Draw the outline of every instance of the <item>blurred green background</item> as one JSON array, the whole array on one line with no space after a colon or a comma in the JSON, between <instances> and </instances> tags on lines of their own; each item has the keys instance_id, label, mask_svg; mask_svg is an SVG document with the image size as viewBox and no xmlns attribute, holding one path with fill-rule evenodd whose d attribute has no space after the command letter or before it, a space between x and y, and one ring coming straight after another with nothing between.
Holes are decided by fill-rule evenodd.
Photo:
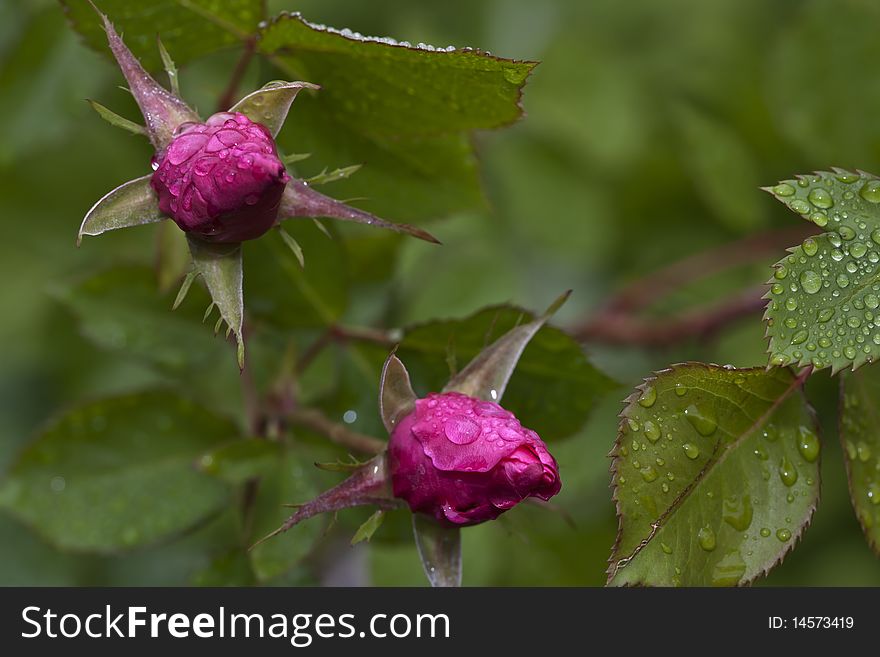
<instances>
[{"instance_id":1,"label":"blurred green background","mask_svg":"<svg viewBox=\"0 0 880 657\"><path fill-rule=\"evenodd\" d=\"M525 90L526 118L510 128L475 136L486 205L428 223L444 247L392 239L384 255L358 262L356 238L347 244L354 265L372 271L355 285L345 317L363 323L376 319L377 304L389 326L468 314L481 307L506 301L541 309L564 288L576 291L557 319L564 327L585 318L618 288L678 259L758 231L790 226L798 220L756 187L830 165L880 172L879 4L868 0L660 0L623 3L612 0L447 0L443 3L410 1L271 0L270 11L300 10L309 20L414 42L478 46L505 57L540 60ZM98 118L82 99L95 98L134 119L137 110L118 88L123 79L108 59L84 47L54 1L4 0L0 5L0 210L3 222L0 350L0 473L51 414L80 401L123 390L138 390L164 381L162 375L138 359L99 349L86 339L75 316L59 300L59 290L85 275L115 263L151 263L154 228L125 231L73 247L76 229L86 209L109 189L146 171L151 153L147 141L118 132ZM616 529L606 455L615 437L620 401L645 374L674 362L691 359L748 366L765 364L763 327L757 315L733 325L711 340L648 349L586 344L593 361L622 384L599 405L584 431L553 446L565 483L557 502L576 522L572 529L561 516L531 507L518 508L497 522L464 531L465 585L600 585ZM222 517L169 544L108 557L72 554L56 550L14 519L0 514L0 585L143 585L192 583L207 567L226 522ZM850 508L836 434L835 384L822 372L807 388L824 424L823 501L801 544L764 583L779 585L880 585L880 566L863 539ZM328 536L323 553L336 555L285 581L422 585L424 580L412 543L380 539L354 550ZM772 258L689 285L654 311L669 314L765 280ZM234 49L202 58L182 69L182 91L200 107L212 108L239 53ZM237 375L230 356L216 385L192 376L192 388L211 387L213 403L238 413ZM272 79L255 63L241 89ZM393 218L421 217L427 212L407 208L404 195Z\"/></svg>"}]
</instances>

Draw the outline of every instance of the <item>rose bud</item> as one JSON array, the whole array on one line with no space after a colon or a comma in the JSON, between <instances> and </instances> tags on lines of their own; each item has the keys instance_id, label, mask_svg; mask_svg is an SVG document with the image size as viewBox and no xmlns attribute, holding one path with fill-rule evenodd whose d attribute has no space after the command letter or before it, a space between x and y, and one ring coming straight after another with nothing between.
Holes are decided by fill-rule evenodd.
<instances>
[{"instance_id":1,"label":"rose bud","mask_svg":"<svg viewBox=\"0 0 880 657\"><path fill-rule=\"evenodd\" d=\"M412 511L430 515L446 526L474 525L497 517L531 495L546 500L558 493L561 487L557 464L536 432L522 426L513 414L497 404L454 392L440 394L434 393L416 401L414 410L397 424L391 435L388 451L394 496L406 500Z\"/></svg>"},{"instance_id":2,"label":"rose bud","mask_svg":"<svg viewBox=\"0 0 880 657\"><path fill-rule=\"evenodd\" d=\"M278 156L272 136L267 128L237 112L223 112L212 115L205 123L186 123L178 128L172 141L154 157L151 184L158 196L160 210L172 218L182 230L211 242L239 242L259 237L272 227L277 217L283 192L290 178Z\"/></svg>"}]
</instances>

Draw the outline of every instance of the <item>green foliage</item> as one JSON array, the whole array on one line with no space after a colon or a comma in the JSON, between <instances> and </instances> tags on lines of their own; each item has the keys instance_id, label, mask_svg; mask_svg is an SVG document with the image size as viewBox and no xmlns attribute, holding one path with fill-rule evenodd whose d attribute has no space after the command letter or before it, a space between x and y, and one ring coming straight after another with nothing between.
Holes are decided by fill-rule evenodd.
<instances>
[{"instance_id":1,"label":"green foliage","mask_svg":"<svg viewBox=\"0 0 880 657\"><path fill-rule=\"evenodd\" d=\"M610 560L609 583L614 585L639 584L670 586L729 586L749 583L779 563L809 523L819 497L819 440L814 416L801 391L802 382L786 369L730 369L694 363L674 366L649 379L627 400L612 457L613 486L620 523L618 537Z\"/></svg>"},{"instance_id":2,"label":"green foliage","mask_svg":"<svg viewBox=\"0 0 880 657\"><path fill-rule=\"evenodd\" d=\"M341 187L345 195L370 197L379 215L431 217L479 204L480 193L471 148L466 136L470 130L494 128L511 123L521 115L519 101L523 85L535 63L506 60L469 49L454 52L436 51L356 36L309 23L298 15L281 15L262 31L258 48L288 75L321 84L321 91L297 106L298 120L283 134L282 143L292 145L291 150L314 152L314 164L328 170L345 163L369 162L364 171ZM405 207L398 200L403 190L410 201Z\"/></svg>"},{"instance_id":3,"label":"green foliage","mask_svg":"<svg viewBox=\"0 0 880 657\"><path fill-rule=\"evenodd\" d=\"M194 462L201 453L239 433L233 424L181 398L165 392L149 392L93 402L67 412L40 433L34 442L21 453L0 489L0 505L33 528L54 545L67 549L107 553L152 544L180 533L205 520L231 501L226 486L196 471Z\"/></svg>"},{"instance_id":4,"label":"green foliage","mask_svg":"<svg viewBox=\"0 0 880 657\"><path fill-rule=\"evenodd\" d=\"M869 544L876 554L880 554L880 412L876 403L880 395L880 368L870 367L841 377L840 436L849 483L850 496L857 517Z\"/></svg>"},{"instance_id":5,"label":"green foliage","mask_svg":"<svg viewBox=\"0 0 880 657\"><path fill-rule=\"evenodd\" d=\"M831 367L833 373L851 365L853 369L880 356L880 330L874 322L880 302L880 199L880 180L869 174L837 170L781 182L768 190L791 209L828 232L808 238L775 266L766 314L771 365L811 364L816 369Z\"/></svg>"},{"instance_id":6,"label":"green foliage","mask_svg":"<svg viewBox=\"0 0 880 657\"><path fill-rule=\"evenodd\" d=\"M114 353L127 355L156 365L162 369L177 373L199 371L216 361L227 362L229 348L223 341L213 338L201 323L203 309L209 302L208 296L200 290L192 293L192 298L180 308L171 313L172 294L157 292L156 276L149 268L136 266L117 266L93 275L67 288L60 288L56 295L75 316L84 335L97 345ZM226 371L234 376L234 365Z\"/></svg>"},{"instance_id":7,"label":"green foliage","mask_svg":"<svg viewBox=\"0 0 880 657\"><path fill-rule=\"evenodd\" d=\"M291 510L283 505L303 503L315 497L321 490L314 477L316 470L312 464L295 449L289 447L276 459L271 470L261 479L254 504L252 522L252 543L273 531L289 516ZM305 557L321 534L323 521L320 517L303 522L296 530L284 533L251 549L248 554L256 577L261 582L276 578L286 573Z\"/></svg>"},{"instance_id":8,"label":"green foliage","mask_svg":"<svg viewBox=\"0 0 880 657\"><path fill-rule=\"evenodd\" d=\"M262 0L153 0L141 3L133 3L128 0L101 0L97 5L124 33L126 44L149 70L163 65L155 36L160 35L164 45L179 65L195 58L241 42L254 32L262 16ZM106 37L93 9L86 1L60 0L73 26L85 39L88 45L100 51L106 49Z\"/></svg>"},{"instance_id":9,"label":"green foliage","mask_svg":"<svg viewBox=\"0 0 880 657\"><path fill-rule=\"evenodd\" d=\"M581 346L559 329L545 326L536 333L525 349L507 386L503 402L504 406L516 413L523 425L536 430L546 441L570 436L581 428L600 396L612 387L612 382L589 362ZM443 320L419 325L406 330L397 353L409 370L414 389L420 396L442 389L453 371L466 365L485 347L517 325L529 322L533 318L525 311L507 305L483 310L463 320Z\"/></svg>"}]
</instances>

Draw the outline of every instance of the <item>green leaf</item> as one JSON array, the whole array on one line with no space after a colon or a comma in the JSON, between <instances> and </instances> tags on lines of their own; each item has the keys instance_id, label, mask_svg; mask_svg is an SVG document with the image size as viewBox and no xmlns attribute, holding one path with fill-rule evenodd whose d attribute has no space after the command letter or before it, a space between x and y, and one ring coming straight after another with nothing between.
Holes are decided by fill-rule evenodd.
<instances>
[{"instance_id":1,"label":"green leaf","mask_svg":"<svg viewBox=\"0 0 880 657\"><path fill-rule=\"evenodd\" d=\"M0 506L38 531L44 538L59 548L106 553L151 544L188 530L222 508L229 501L226 486L196 471L194 460L207 449L238 434L234 424L170 393L149 392L102 400L75 408L44 429L19 457L0 490Z\"/></svg>"},{"instance_id":2,"label":"green leaf","mask_svg":"<svg viewBox=\"0 0 880 657\"><path fill-rule=\"evenodd\" d=\"M259 122L268 128L274 139L284 124L290 107L299 91L303 89L320 89L317 85L306 82L300 82L275 81L266 84L260 89L249 94L237 102L229 111L242 113L255 122Z\"/></svg>"},{"instance_id":3,"label":"green leaf","mask_svg":"<svg viewBox=\"0 0 880 657\"><path fill-rule=\"evenodd\" d=\"M547 441L569 436L580 430L598 400L613 387L612 381L589 362L581 346L561 330L545 325L533 337L523 352L504 394L504 406L515 413L523 425L535 430ZM450 377L447 357L450 351L457 363L468 363L497 338L519 325L527 324L533 317L526 311L508 305L485 309L465 319L436 321L408 328L396 354L406 365L418 396L443 389Z\"/></svg>"},{"instance_id":4,"label":"green leaf","mask_svg":"<svg viewBox=\"0 0 880 657\"><path fill-rule=\"evenodd\" d=\"M650 378L627 400L612 454L612 480L619 521L618 537L610 559L608 582L612 585L723 586L748 584L778 564L808 526L819 497L819 441L815 419L801 389L803 381L786 369L735 369L690 362L667 369Z\"/></svg>"},{"instance_id":5,"label":"green leaf","mask_svg":"<svg viewBox=\"0 0 880 657\"><path fill-rule=\"evenodd\" d=\"M460 587L462 578L461 541L461 530L457 527L447 527L439 525L436 521L429 517L418 513L413 515L413 529L417 548L426 576L433 587Z\"/></svg>"},{"instance_id":6,"label":"green leaf","mask_svg":"<svg viewBox=\"0 0 880 657\"><path fill-rule=\"evenodd\" d=\"M385 510L379 509L370 516L358 529L351 540L351 546L364 541L370 541L372 537L382 524L385 516Z\"/></svg>"},{"instance_id":7,"label":"green leaf","mask_svg":"<svg viewBox=\"0 0 880 657\"><path fill-rule=\"evenodd\" d=\"M127 0L101 0L98 4L100 10L110 18L124 34L128 46L147 69L157 69L162 65L161 56L155 40L158 34L179 65L198 57L240 43L256 31L258 22L262 19L261 0L160 0L144 3ZM62 5L75 30L82 34L89 46L103 52L107 38L94 11L87 2L61 0Z\"/></svg>"},{"instance_id":8,"label":"green leaf","mask_svg":"<svg viewBox=\"0 0 880 657\"><path fill-rule=\"evenodd\" d=\"M514 371L525 348L533 337L557 310L563 305L570 295L570 290L557 299L543 315L528 323L516 326L490 345L485 348L460 372L454 376L444 388L444 392L453 391L482 399L500 402L504 394L508 382Z\"/></svg>"},{"instance_id":9,"label":"green leaf","mask_svg":"<svg viewBox=\"0 0 880 657\"><path fill-rule=\"evenodd\" d=\"M880 369L868 366L855 373L843 375L841 380L840 436L848 477L851 500L857 517L867 540L873 551L880 556L880 413L876 404L880 396Z\"/></svg>"},{"instance_id":10,"label":"green leaf","mask_svg":"<svg viewBox=\"0 0 880 657\"><path fill-rule=\"evenodd\" d=\"M94 100L86 99L89 104L96 112L102 118L110 124L125 130L134 134L143 135L147 134L146 128L117 114L108 108Z\"/></svg>"},{"instance_id":11,"label":"green leaf","mask_svg":"<svg viewBox=\"0 0 880 657\"><path fill-rule=\"evenodd\" d=\"M237 357L239 368L243 368L244 360L243 324L244 304L242 289L242 255L241 244L217 244L205 242L188 236L189 245L193 260L194 271L201 276L222 319L233 332L238 344ZM215 333L220 325L219 320Z\"/></svg>"},{"instance_id":12,"label":"green leaf","mask_svg":"<svg viewBox=\"0 0 880 657\"><path fill-rule=\"evenodd\" d=\"M171 311L172 296L158 293L154 274L148 267L129 266L111 268L58 291L56 295L69 309L79 321L80 330L90 340L104 349L131 355L169 371L204 372L205 367L228 357L228 346L212 337L201 323L201 306L187 304L176 311ZM200 291L198 302L207 304L207 295Z\"/></svg>"},{"instance_id":13,"label":"green leaf","mask_svg":"<svg viewBox=\"0 0 880 657\"><path fill-rule=\"evenodd\" d=\"M190 269L191 258L185 233L172 221L161 222L157 228L156 269L159 289L164 293L169 290L186 275L188 269Z\"/></svg>"},{"instance_id":14,"label":"green leaf","mask_svg":"<svg viewBox=\"0 0 880 657\"><path fill-rule=\"evenodd\" d=\"M259 48L288 74L321 84L322 92L299 106L296 122L288 133L295 148L315 153L320 166L334 168L341 162L369 162L363 173L342 186L344 196L367 196L377 200L379 213L397 217L435 216L482 203L472 148L466 136L471 130L496 128L511 123L521 116L520 98L525 81L535 63L502 59L469 48L449 52L398 44L387 39L368 39L354 33L313 25L296 14L280 16L262 31Z\"/></svg>"},{"instance_id":15,"label":"green leaf","mask_svg":"<svg viewBox=\"0 0 880 657\"><path fill-rule=\"evenodd\" d=\"M795 363L819 369L830 366L833 373L851 365L853 369L880 356L880 332L874 320L880 300L880 180L868 174L836 170L784 181L767 190L787 206L829 232L807 239L776 265L768 296L769 301L765 315L771 364L780 365Z\"/></svg>"},{"instance_id":16,"label":"green leaf","mask_svg":"<svg viewBox=\"0 0 880 657\"><path fill-rule=\"evenodd\" d=\"M239 586L253 586L256 582L249 560L242 549L233 549L214 558L208 566L194 574L192 578L192 585L204 587Z\"/></svg>"},{"instance_id":17,"label":"green leaf","mask_svg":"<svg viewBox=\"0 0 880 657\"><path fill-rule=\"evenodd\" d=\"M282 328L321 327L334 323L341 317L348 303L349 279L346 254L343 241L328 239L313 223L301 222L286 222L284 228L301 248L308 266L303 268L291 251L290 244L275 230L257 240L252 240L243 246L246 272L245 291L249 313L257 320Z\"/></svg>"},{"instance_id":18,"label":"green leaf","mask_svg":"<svg viewBox=\"0 0 880 657\"><path fill-rule=\"evenodd\" d=\"M197 461L197 467L203 472L232 485L242 484L251 479L263 476L272 472L283 455L283 448L279 443L261 439L245 439L224 444L203 454Z\"/></svg>"},{"instance_id":19,"label":"green leaf","mask_svg":"<svg viewBox=\"0 0 880 657\"><path fill-rule=\"evenodd\" d=\"M77 237L77 245L81 242L83 235L95 236L111 230L159 222L166 218L160 211L156 195L150 184L151 174L123 183L101 198L87 213L82 222Z\"/></svg>"},{"instance_id":20,"label":"green leaf","mask_svg":"<svg viewBox=\"0 0 880 657\"><path fill-rule=\"evenodd\" d=\"M295 454L293 450L287 448L278 458L273 469L262 477L254 505L253 536L264 536L277 529L291 514L285 504L306 502L314 498L321 492L315 481L313 466ZM279 576L289 570L305 557L321 534L323 524L316 519L298 525L295 531L289 531L253 547L249 554L253 568L258 580L265 581Z\"/></svg>"},{"instance_id":21,"label":"green leaf","mask_svg":"<svg viewBox=\"0 0 880 657\"><path fill-rule=\"evenodd\" d=\"M281 14L262 31L259 46L261 52L272 55L284 69L307 72L306 77L321 85L327 108L340 120L355 127L362 133L389 137L439 134L471 130L496 128L513 122L521 116L520 98L525 81L536 63L503 59L469 48L449 52L405 45L388 39L366 38L356 34L310 23L297 14Z\"/></svg>"}]
</instances>

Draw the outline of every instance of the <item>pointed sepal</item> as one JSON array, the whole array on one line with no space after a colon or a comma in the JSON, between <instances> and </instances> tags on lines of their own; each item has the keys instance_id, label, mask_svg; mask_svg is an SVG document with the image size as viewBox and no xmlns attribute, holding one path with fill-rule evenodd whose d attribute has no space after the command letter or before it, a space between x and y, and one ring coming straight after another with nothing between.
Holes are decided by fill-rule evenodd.
<instances>
[{"instance_id":1,"label":"pointed sepal","mask_svg":"<svg viewBox=\"0 0 880 657\"><path fill-rule=\"evenodd\" d=\"M95 236L111 230L159 222L166 217L160 211L155 192L150 185L151 174L127 182L113 190L100 199L86 214L80 227L77 238L77 245L79 245L84 235Z\"/></svg>"},{"instance_id":2,"label":"pointed sepal","mask_svg":"<svg viewBox=\"0 0 880 657\"><path fill-rule=\"evenodd\" d=\"M515 327L481 352L460 372L450 380L443 392L457 392L488 401L500 402L510 378L527 344L556 311L563 305L570 295L570 290L555 300L553 304L539 317L528 323Z\"/></svg>"},{"instance_id":3,"label":"pointed sepal","mask_svg":"<svg viewBox=\"0 0 880 657\"><path fill-rule=\"evenodd\" d=\"M145 127L121 116L100 103L91 99L85 100L90 106L99 116L110 124L137 135L148 135Z\"/></svg>"},{"instance_id":4,"label":"pointed sepal","mask_svg":"<svg viewBox=\"0 0 880 657\"><path fill-rule=\"evenodd\" d=\"M382 453L364 464L338 485L326 491L312 500L295 506L296 510L279 528L263 538L251 548L293 527L304 520L323 513L331 513L344 509L358 506L371 505L384 509L398 508L402 503L394 498L391 493L390 476L388 470L387 455Z\"/></svg>"},{"instance_id":5,"label":"pointed sepal","mask_svg":"<svg viewBox=\"0 0 880 657\"><path fill-rule=\"evenodd\" d=\"M216 334L224 321L234 334L238 345L237 354L239 367L243 369L244 361L243 323L242 260L241 244L208 243L189 236L188 240L193 262L193 272L201 276L212 298L212 305L220 311L220 319L215 329Z\"/></svg>"},{"instance_id":6,"label":"pointed sepal","mask_svg":"<svg viewBox=\"0 0 880 657\"><path fill-rule=\"evenodd\" d=\"M99 11L107 35L110 48L128 83L131 92L139 106L146 122L146 130L152 144L157 151L166 147L172 139L176 128L182 123L199 121L199 116L178 97L160 85L145 70L126 46L107 17Z\"/></svg>"},{"instance_id":7,"label":"pointed sepal","mask_svg":"<svg viewBox=\"0 0 880 657\"><path fill-rule=\"evenodd\" d=\"M296 96L301 89L321 89L318 85L307 82L297 81L293 82L277 81L268 83L261 88L249 94L237 102L229 111L242 113L252 121L263 124L271 133L273 138L277 137L286 119L290 107Z\"/></svg>"},{"instance_id":8,"label":"pointed sepal","mask_svg":"<svg viewBox=\"0 0 880 657\"><path fill-rule=\"evenodd\" d=\"M430 517L416 512L413 516L413 527L416 545L425 573L433 587L461 587L462 575L461 546L460 528L442 526Z\"/></svg>"},{"instance_id":9,"label":"pointed sepal","mask_svg":"<svg viewBox=\"0 0 880 657\"><path fill-rule=\"evenodd\" d=\"M406 224L390 222L326 196L312 189L301 180L291 179L284 192L279 211L279 220L300 217L324 217L365 224L409 235L429 242L440 244L438 240L429 233L417 227Z\"/></svg>"},{"instance_id":10,"label":"pointed sepal","mask_svg":"<svg viewBox=\"0 0 880 657\"><path fill-rule=\"evenodd\" d=\"M379 398L380 413L386 429L390 435L397 423L408 415L414 410L417 397L412 388L408 372L402 363L393 352L386 360L381 374Z\"/></svg>"}]
</instances>

